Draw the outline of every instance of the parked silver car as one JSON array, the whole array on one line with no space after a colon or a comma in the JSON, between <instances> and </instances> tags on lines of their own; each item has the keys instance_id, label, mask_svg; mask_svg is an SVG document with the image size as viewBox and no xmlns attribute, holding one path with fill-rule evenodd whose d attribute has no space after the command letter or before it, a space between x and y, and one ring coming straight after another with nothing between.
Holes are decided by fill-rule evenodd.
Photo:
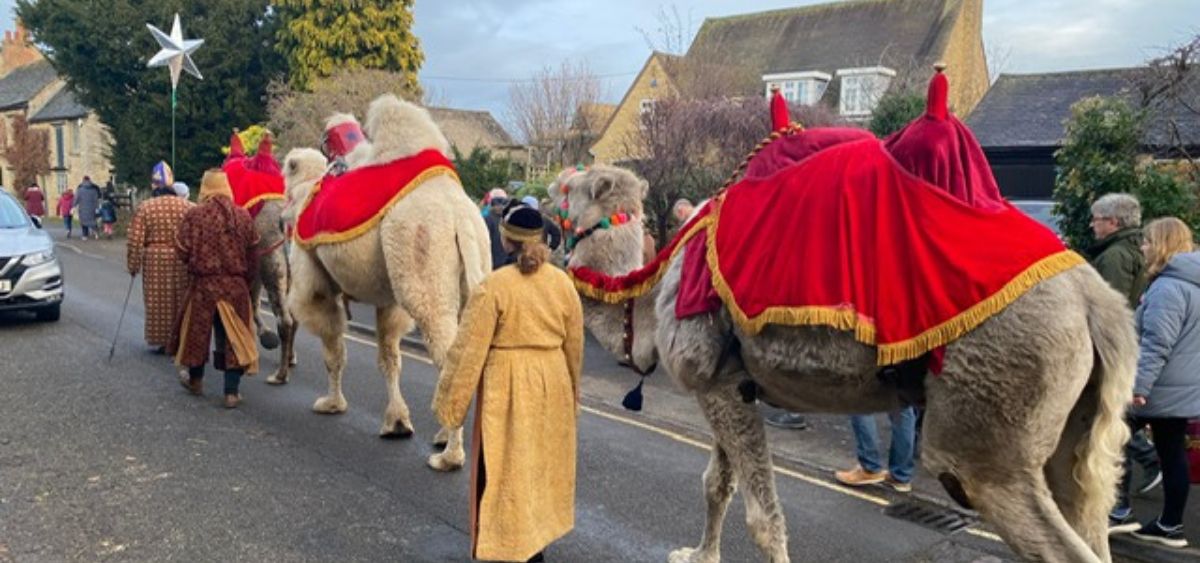
<instances>
[{"instance_id":1,"label":"parked silver car","mask_svg":"<svg viewBox=\"0 0 1200 563\"><path fill-rule=\"evenodd\" d=\"M56 321L60 318L60 309L64 294L62 270L54 250L54 243L50 235L41 229L40 221L29 216L19 202L7 192L0 191L0 311L24 310L35 313L39 320Z\"/></svg>"}]
</instances>

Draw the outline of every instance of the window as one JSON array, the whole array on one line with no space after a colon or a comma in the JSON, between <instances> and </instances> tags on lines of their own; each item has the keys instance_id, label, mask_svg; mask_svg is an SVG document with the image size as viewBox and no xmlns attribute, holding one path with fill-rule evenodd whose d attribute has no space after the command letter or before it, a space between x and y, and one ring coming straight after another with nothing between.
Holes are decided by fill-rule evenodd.
<instances>
[{"instance_id":1,"label":"window","mask_svg":"<svg viewBox=\"0 0 1200 563\"><path fill-rule=\"evenodd\" d=\"M56 187L60 195L64 193L68 188L68 180L66 171L57 171L55 174L56 183Z\"/></svg>"},{"instance_id":2,"label":"window","mask_svg":"<svg viewBox=\"0 0 1200 563\"><path fill-rule=\"evenodd\" d=\"M54 125L56 153L56 167L60 169L65 168L64 141L64 137L63 124L59 123Z\"/></svg>"},{"instance_id":3,"label":"window","mask_svg":"<svg viewBox=\"0 0 1200 563\"><path fill-rule=\"evenodd\" d=\"M813 71L802 72L784 73L764 75L763 79L766 84L766 96L770 96L773 89L778 88L784 98L790 102L806 105L816 104L821 98L831 77L825 73Z\"/></svg>"},{"instance_id":4,"label":"window","mask_svg":"<svg viewBox=\"0 0 1200 563\"><path fill-rule=\"evenodd\" d=\"M76 155L80 154L82 141L81 137L83 133L82 128L82 119L77 119L71 122L71 153Z\"/></svg>"},{"instance_id":5,"label":"window","mask_svg":"<svg viewBox=\"0 0 1200 563\"><path fill-rule=\"evenodd\" d=\"M892 78L897 74L893 70L883 67L869 67L867 68L845 69L839 70L837 74L841 77L841 91L839 103L839 111L843 116L865 118L870 116L879 100L886 91Z\"/></svg>"}]
</instances>

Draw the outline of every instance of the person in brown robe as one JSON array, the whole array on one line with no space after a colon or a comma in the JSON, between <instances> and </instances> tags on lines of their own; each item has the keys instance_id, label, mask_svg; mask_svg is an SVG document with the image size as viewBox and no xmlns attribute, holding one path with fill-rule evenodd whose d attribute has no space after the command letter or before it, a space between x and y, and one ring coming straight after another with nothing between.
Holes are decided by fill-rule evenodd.
<instances>
[{"instance_id":1,"label":"person in brown robe","mask_svg":"<svg viewBox=\"0 0 1200 563\"><path fill-rule=\"evenodd\" d=\"M178 197L171 187L159 186L154 189L152 198L138 206L130 224L127 235L127 269L132 276L143 275L143 297L146 314L145 341L160 354L164 353L170 340L189 285L188 271L175 250L176 234L185 214L193 205L186 198Z\"/></svg>"},{"instance_id":2,"label":"person in brown robe","mask_svg":"<svg viewBox=\"0 0 1200 563\"><path fill-rule=\"evenodd\" d=\"M181 315L179 329L172 343L177 365L187 367L187 375L181 375L181 384L196 396L202 394L202 380L211 337L215 334L214 367L225 374L225 407L234 409L240 402L239 386L242 375L256 373L258 368L258 351L255 341L249 288L255 271L258 236L248 212L233 203L230 185L225 173L215 169L205 172L201 185L198 205L186 211L176 237L176 249L181 260L185 263L192 280Z\"/></svg>"}]
</instances>

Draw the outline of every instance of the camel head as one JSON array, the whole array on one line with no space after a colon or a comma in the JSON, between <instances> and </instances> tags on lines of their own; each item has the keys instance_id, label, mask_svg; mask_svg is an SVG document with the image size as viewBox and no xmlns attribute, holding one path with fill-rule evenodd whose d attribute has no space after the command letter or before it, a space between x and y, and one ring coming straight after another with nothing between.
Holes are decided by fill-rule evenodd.
<instances>
[{"instance_id":1,"label":"camel head","mask_svg":"<svg viewBox=\"0 0 1200 563\"><path fill-rule=\"evenodd\" d=\"M426 109L402 100L391 94L386 94L374 100L369 107L364 131L371 144L371 148L366 156L364 164L381 164L416 155L425 149L437 149L449 158L451 154L449 143Z\"/></svg>"},{"instance_id":2,"label":"camel head","mask_svg":"<svg viewBox=\"0 0 1200 563\"><path fill-rule=\"evenodd\" d=\"M585 171L565 170L548 190L558 210L567 210L564 236L588 230L606 220L608 228L601 227L576 242L571 255L570 266L587 268L612 275L625 274L643 266L642 248L644 232L642 223L643 201L648 191L648 183L625 169L604 165L597 165ZM627 314L625 305L608 305L585 298L585 325L605 349L641 372L651 371L658 358L654 338L657 321L654 310L656 290L634 300L632 350L626 350L624 337ZM612 223L611 217L619 214L629 215L629 221L622 224ZM626 352L631 352L631 357L626 358Z\"/></svg>"},{"instance_id":3,"label":"camel head","mask_svg":"<svg viewBox=\"0 0 1200 563\"><path fill-rule=\"evenodd\" d=\"M571 266L583 266L614 275L624 274L641 266L643 201L648 191L648 183L626 169L605 165L596 165L584 171L564 171L552 185L549 191L557 209L561 210L565 207L569 229L564 229L564 236L585 231L622 212L631 218L628 223L600 229L578 242L572 253Z\"/></svg>"},{"instance_id":4,"label":"camel head","mask_svg":"<svg viewBox=\"0 0 1200 563\"><path fill-rule=\"evenodd\" d=\"M287 204L283 213L284 220L290 224L294 224L299 212L298 208L308 197L316 182L324 176L328 164L326 159L318 150L309 148L300 148L289 151L286 157L283 168L285 183Z\"/></svg>"}]
</instances>

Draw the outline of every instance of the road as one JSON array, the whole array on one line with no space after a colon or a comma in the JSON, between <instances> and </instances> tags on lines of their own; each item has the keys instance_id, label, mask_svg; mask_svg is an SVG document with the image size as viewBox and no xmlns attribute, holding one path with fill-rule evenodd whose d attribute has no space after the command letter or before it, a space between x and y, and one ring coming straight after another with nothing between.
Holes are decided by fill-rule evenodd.
<instances>
[{"instance_id":1,"label":"road","mask_svg":"<svg viewBox=\"0 0 1200 563\"><path fill-rule=\"evenodd\" d=\"M385 442L376 436L384 400L371 340L349 334L345 390L351 409L342 416L317 416L309 407L326 386L318 341L303 331L297 344L299 364L289 386L270 387L261 375L243 382L244 407L231 411L220 408L219 377L210 371L205 398L190 397L179 387L168 359L151 354L141 339L143 314L138 283L121 332L113 335L128 283L117 242L59 244L69 291L60 323L42 324L18 315L0 317L4 409L0 413L0 561L382 561L464 561L468 556L467 473L440 474L426 468L427 440L436 429L429 407L437 373L417 349L406 351L402 388L414 416L417 439ZM703 425L690 399L654 377L644 414L630 414L613 407L634 380L610 368L615 365L590 346L579 438L576 530L547 550L548 561L664 561L670 549L697 543L704 522L700 476L707 463ZM777 482L789 527L789 550L794 561L994 561L1011 559L1012 553L976 525L950 534L886 515L908 499L879 489L852 492L831 483L820 459L799 457L795 439L777 450ZM722 554L727 562L759 560L745 530L742 503L733 502L727 520ZM264 353L263 373L274 370L276 356ZM116 357L105 361L115 335Z\"/></svg>"}]
</instances>

